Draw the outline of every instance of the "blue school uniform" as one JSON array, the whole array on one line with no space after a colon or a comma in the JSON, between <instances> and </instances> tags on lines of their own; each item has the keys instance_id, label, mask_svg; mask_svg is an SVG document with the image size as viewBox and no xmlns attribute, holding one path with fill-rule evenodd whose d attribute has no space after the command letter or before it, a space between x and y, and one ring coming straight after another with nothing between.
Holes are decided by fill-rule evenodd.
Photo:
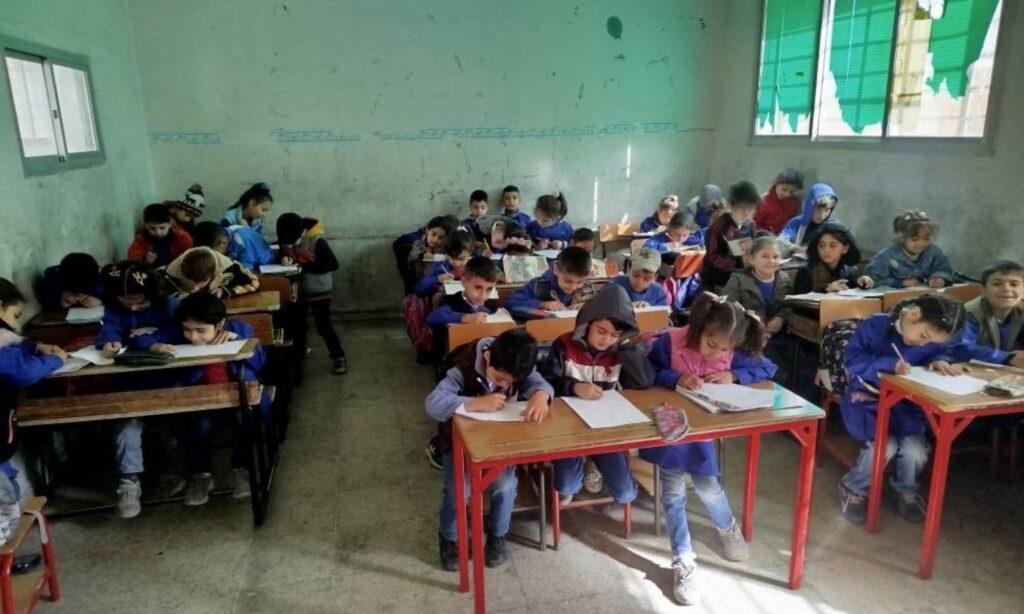
<instances>
[{"instance_id":1,"label":"blue school uniform","mask_svg":"<svg viewBox=\"0 0 1024 614\"><path fill-rule=\"evenodd\" d=\"M627 275L616 275L610 282L624 288L631 302L643 301L652 306L667 306L669 302L668 294L662 286L654 281L647 289L642 292L637 292L632 289Z\"/></svg>"},{"instance_id":2,"label":"blue school uniform","mask_svg":"<svg viewBox=\"0 0 1024 614\"><path fill-rule=\"evenodd\" d=\"M416 284L414 291L416 295L424 298L428 298L434 295L438 290L439 281L438 277L444 274L450 274L452 271L452 265L447 259L445 261L434 263Z\"/></svg>"},{"instance_id":3,"label":"blue school uniform","mask_svg":"<svg viewBox=\"0 0 1024 614\"><path fill-rule=\"evenodd\" d=\"M257 270L260 265L271 264L275 262L275 255L267 241L257 229L246 226L232 226L228 228L229 240L227 255L231 258L250 270Z\"/></svg>"},{"instance_id":4,"label":"blue school uniform","mask_svg":"<svg viewBox=\"0 0 1024 614\"><path fill-rule=\"evenodd\" d=\"M175 321L174 317L179 303L178 299L170 296L162 308L152 306L136 311L129 310L118 302L111 301L104 304L104 314L100 324L100 328L95 340L95 347L100 350L107 343L120 343L127 347L133 339L129 336L133 329L146 327L161 328ZM140 346L136 343L132 343L132 347L149 347ZM141 338L135 336L134 341Z\"/></svg>"},{"instance_id":5,"label":"blue school uniform","mask_svg":"<svg viewBox=\"0 0 1024 614\"><path fill-rule=\"evenodd\" d=\"M479 226L479 222L478 218L468 217L461 221L461 226L470 232L473 237L476 241L481 241L485 240L485 237Z\"/></svg>"},{"instance_id":6,"label":"blue school uniform","mask_svg":"<svg viewBox=\"0 0 1024 614\"><path fill-rule=\"evenodd\" d=\"M40 287L39 299L44 308L48 310L57 310L62 309L61 302L61 296L64 290L61 283L60 276L60 268L58 264L47 268L44 271ZM89 288L84 293L97 298L102 297L102 289L98 276L97 281Z\"/></svg>"},{"instance_id":7,"label":"blue school uniform","mask_svg":"<svg viewBox=\"0 0 1024 614\"><path fill-rule=\"evenodd\" d=\"M220 223L222 227L227 228L234 226L247 226L262 235L262 225L263 219L259 218L252 220L246 222L242 221L242 205L226 210Z\"/></svg>"},{"instance_id":8,"label":"blue school uniform","mask_svg":"<svg viewBox=\"0 0 1024 614\"><path fill-rule=\"evenodd\" d=\"M506 302L505 306L511 311L521 312L539 308L540 304L547 301L556 300L567 306L571 305L573 294L562 291L552 269L548 269L539 277L533 279L518 289Z\"/></svg>"},{"instance_id":9,"label":"blue school uniform","mask_svg":"<svg viewBox=\"0 0 1024 614\"><path fill-rule=\"evenodd\" d=\"M838 203L838 196L830 185L822 183L813 185L805 196L802 213L789 221L779 234L779 238L795 246L805 245L810 238L821 224L828 223L843 224L836 214ZM813 214L815 202L822 196L832 196L836 198L836 205L825 220L820 223L813 222Z\"/></svg>"},{"instance_id":10,"label":"blue school uniform","mask_svg":"<svg viewBox=\"0 0 1024 614\"><path fill-rule=\"evenodd\" d=\"M667 232L661 232L649 238L643 245L643 247L653 249L661 253L666 253L670 251L669 246L673 241L668 236ZM696 230L691 233L683 243L684 246L699 246L704 245L704 230Z\"/></svg>"},{"instance_id":11,"label":"blue school uniform","mask_svg":"<svg viewBox=\"0 0 1024 614\"><path fill-rule=\"evenodd\" d=\"M953 272L950 262L944 253L938 246L931 244L915 257L909 256L900 243L895 243L873 255L865 271L874 281L876 286L902 287L904 279L915 279L926 284L931 278L941 278L948 285L953 284Z\"/></svg>"},{"instance_id":12,"label":"blue school uniform","mask_svg":"<svg viewBox=\"0 0 1024 614\"><path fill-rule=\"evenodd\" d=\"M639 232L646 233L656 231L659 227L663 225L657 217L656 215L651 215L642 221L639 228Z\"/></svg>"},{"instance_id":13,"label":"blue school uniform","mask_svg":"<svg viewBox=\"0 0 1024 614\"><path fill-rule=\"evenodd\" d=\"M567 247L574 231L572 225L562 219L548 227L541 227L538 221L534 220L527 224L526 230L531 239L536 242L542 239L549 241L561 241Z\"/></svg>"},{"instance_id":14,"label":"blue school uniform","mask_svg":"<svg viewBox=\"0 0 1024 614\"><path fill-rule=\"evenodd\" d=\"M525 228L529 225L532 219L529 215L519 210L514 213L510 213L504 210L503 210L500 215L513 220Z\"/></svg>"}]
</instances>

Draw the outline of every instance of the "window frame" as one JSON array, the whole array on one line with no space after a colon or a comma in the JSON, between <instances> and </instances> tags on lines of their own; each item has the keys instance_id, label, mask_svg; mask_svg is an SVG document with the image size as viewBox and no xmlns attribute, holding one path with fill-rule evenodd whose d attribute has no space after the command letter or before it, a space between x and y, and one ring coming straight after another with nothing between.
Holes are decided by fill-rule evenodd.
<instances>
[{"instance_id":1,"label":"window frame","mask_svg":"<svg viewBox=\"0 0 1024 614\"><path fill-rule=\"evenodd\" d=\"M106 162L105 150L97 108L97 97L88 57L0 34L0 61L4 74L0 81L0 88L5 88L5 95L0 96L9 103L9 116L12 123L24 176L31 177L55 174L65 171L96 167ZM51 114L56 110L56 117L52 117L58 153L54 155L27 157L22 141L6 64L7 57L42 62ZM85 76L97 147L95 151L72 153L66 151L66 139L53 72L54 64L83 72Z\"/></svg>"},{"instance_id":2,"label":"window frame","mask_svg":"<svg viewBox=\"0 0 1024 614\"><path fill-rule=\"evenodd\" d=\"M925 153L993 156L995 136L998 132L998 116L996 102L1002 100L1007 77L1009 58L1005 50L1009 44L1006 24L1010 24L1017 17L1018 3L1002 0L999 28L986 111L984 135L977 137L952 137L888 136L892 97L900 12L900 0L896 0L896 7L893 18L893 35L890 50L890 60L881 136L817 136L817 108L823 79L821 59L828 41L825 31L835 0L821 0L817 55L815 61L815 83L810 118L810 135L778 135L756 134L756 121L748 121L749 129L748 146L780 146L794 148L834 149L839 150L921 154ZM760 5L760 40L755 60L753 104L747 117L756 119L767 12L767 0L761 0Z\"/></svg>"}]
</instances>

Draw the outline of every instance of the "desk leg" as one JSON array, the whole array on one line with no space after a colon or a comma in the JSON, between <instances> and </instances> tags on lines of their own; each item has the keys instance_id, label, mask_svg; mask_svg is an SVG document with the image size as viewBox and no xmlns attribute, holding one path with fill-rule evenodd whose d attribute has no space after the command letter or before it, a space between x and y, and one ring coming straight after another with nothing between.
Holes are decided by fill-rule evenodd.
<instances>
[{"instance_id":1,"label":"desk leg","mask_svg":"<svg viewBox=\"0 0 1024 614\"><path fill-rule=\"evenodd\" d=\"M889 382L884 381L881 388L879 401L877 409L875 439L871 481L867 500L866 529L869 533L877 533L883 487L888 431L891 408L904 397L902 393L892 388Z\"/></svg>"},{"instance_id":2,"label":"desk leg","mask_svg":"<svg viewBox=\"0 0 1024 614\"><path fill-rule=\"evenodd\" d=\"M467 530L467 521L465 507L465 461L463 444L457 430L453 425L452 434L454 485L453 498L457 524L457 542L459 561L459 590L464 593L469 591L469 560Z\"/></svg>"},{"instance_id":3,"label":"desk leg","mask_svg":"<svg viewBox=\"0 0 1024 614\"><path fill-rule=\"evenodd\" d=\"M791 589L796 590L801 586L808 528L815 459L815 450L819 421L814 421L809 423L802 435L797 437L801 444L800 459L797 482L793 526L791 540L791 555L789 577L789 584Z\"/></svg>"},{"instance_id":4,"label":"desk leg","mask_svg":"<svg viewBox=\"0 0 1024 614\"><path fill-rule=\"evenodd\" d=\"M923 579L929 579L932 574L939 533L941 516L949 465L951 446L957 434L953 416L945 412L935 412L937 423L935 430L936 446L934 455L929 495L924 525L923 539L919 569L919 576Z\"/></svg>"},{"instance_id":5,"label":"desk leg","mask_svg":"<svg viewBox=\"0 0 1024 614\"><path fill-rule=\"evenodd\" d=\"M743 536L748 543L752 540L753 532L754 505L756 494L758 463L759 459L760 433L755 433L748 436L747 451L747 461L744 492L742 527Z\"/></svg>"},{"instance_id":6,"label":"desk leg","mask_svg":"<svg viewBox=\"0 0 1024 614\"><path fill-rule=\"evenodd\" d=\"M486 598L484 580L484 545L483 510L482 499L489 483L484 470L470 463L470 504L471 514L473 558L472 556L473 577L474 611L478 614L483 614L486 610ZM501 469L490 469L488 475L492 479Z\"/></svg>"},{"instance_id":7,"label":"desk leg","mask_svg":"<svg viewBox=\"0 0 1024 614\"><path fill-rule=\"evenodd\" d=\"M237 432L246 438L249 448L248 468L250 487L250 500L254 525L258 527L262 525L265 518L265 507L263 499L264 487L263 465L261 464L260 443L257 431L257 426L254 422L244 382L240 376L238 381L239 387L239 404L236 416Z\"/></svg>"}]
</instances>

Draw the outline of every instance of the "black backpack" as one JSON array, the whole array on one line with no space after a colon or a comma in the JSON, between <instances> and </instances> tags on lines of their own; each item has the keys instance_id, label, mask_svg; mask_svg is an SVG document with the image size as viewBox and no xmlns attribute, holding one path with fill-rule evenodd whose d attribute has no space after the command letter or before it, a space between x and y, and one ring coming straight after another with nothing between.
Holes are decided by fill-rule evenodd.
<instances>
[{"instance_id":1,"label":"black backpack","mask_svg":"<svg viewBox=\"0 0 1024 614\"><path fill-rule=\"evenodd\" d=\"M832 393L840 397L844 396L848 383L844 362L847 347L860 323L858 319L846 319L833 322L826 326L822 339L820 350L820 366L827 371Z\"/></svg>"}]
</instances>

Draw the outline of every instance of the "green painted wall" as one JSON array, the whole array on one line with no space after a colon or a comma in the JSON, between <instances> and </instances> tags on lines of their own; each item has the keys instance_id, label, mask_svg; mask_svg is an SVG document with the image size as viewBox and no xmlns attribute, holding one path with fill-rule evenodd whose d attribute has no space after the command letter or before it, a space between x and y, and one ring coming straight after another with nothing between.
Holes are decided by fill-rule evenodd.
<instances>
[{"instance_id":1,"label":"green painted wall","mask_svg":"<svg viewBox=\"0 0 1024 614\"><path fill-rule=\"evenodd\" d=\"M194 180L207 187L210 218L216 218L251 181L266 180L278 199L270 218L287 209L325 217L331 242L341 259L336 308L343 310L395 309L401 294L390 251L392 237L444 212L464 216L469 192L480 187L492 194L492 208L504 184L520 185L528 211L539 194L560 189L567 194L574 226L593 222L596 178L598 221L612 221L628 210L634 218L648 214L658 199L670 190L692 195L707 175L713 138L715 55L722 11L714 1L581 2L469 0L323 1L207 0L134 0L129 3L135 35L156 186L162 197L175 196Z\"/></svg>"},{"instance_id":2,"label":"green painted wall","mask_svg":"<svg viewBox=\"0 0 1024 614\"><path fill-rule=\"evenodd\" d=\"M0 203L3 222L0 226L0 276L13 279L26 291L40 270L71 251L89 251L102 262L125 251L142 207L152 198L152 176L135 55L126 7L123 0L3 0L0 4L0 34L90 57L94 102L107 159L101 166L40 177L24 178L17 139L17 128L5 77L0 76L0 186L4 187Z\"/></svg>"}]
</instances>

